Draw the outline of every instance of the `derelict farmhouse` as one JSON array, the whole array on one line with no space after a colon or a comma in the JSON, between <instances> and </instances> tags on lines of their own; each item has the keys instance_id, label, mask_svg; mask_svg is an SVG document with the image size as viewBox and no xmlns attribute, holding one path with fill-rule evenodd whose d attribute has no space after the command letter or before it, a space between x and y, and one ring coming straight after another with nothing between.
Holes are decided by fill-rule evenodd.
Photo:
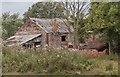
<instances>
[{"instance_id":1,"label":"derelict farmhouse","mask_svg":"<svg viewBox=\"0 0 120 77\"><path fill-rule=\"evenodd\" d=\"M7 42L6 41L7 46L20 45L25 45L29 44L29 45L33 44L35 46L42 46L40 47L50 46L55 47L68 46L68 43L71 42L72 44L73 40L69 33L69 28L66 24L65 21L67 20L63 19L56 18L54 19L45 19L33 18L29 18L14 35L14 36L11 37L6 40ZM74 30L71 25L70 29L71 31L71 36Z\"/></svg>"}]
</instances>

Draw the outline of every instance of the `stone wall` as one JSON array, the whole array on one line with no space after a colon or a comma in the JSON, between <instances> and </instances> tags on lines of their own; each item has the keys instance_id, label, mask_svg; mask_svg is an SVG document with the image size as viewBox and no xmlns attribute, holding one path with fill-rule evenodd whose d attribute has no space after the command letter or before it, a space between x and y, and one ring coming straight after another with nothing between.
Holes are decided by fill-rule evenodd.
<instances>
[{"instance_id":1,"label":"stone wall","mask_svg":"<svg viewBox=\"0 0 120 77\"><path fill-rule=\"evenodd\" d=\"M13 35L27 35L36 34L40 34L42 30L41 28L29 19L21 26L21 28Z\"/></svg>"},{"instance_id":2,"label":"stone wall","mask_svg":"<svg viewBox=\"0 0 120 77\"><path fill-rule=\"evenodd\" d=\"M55 33L50 33L50 40L49 40L50 42L50 46L55 47L61 47L69 45L68 44L68 34L64 34L63 32L63 34L59 33L53 34ZM62 36L66 36L65 39L65 41L62 41Z\"/></svg>"}]
</instances>

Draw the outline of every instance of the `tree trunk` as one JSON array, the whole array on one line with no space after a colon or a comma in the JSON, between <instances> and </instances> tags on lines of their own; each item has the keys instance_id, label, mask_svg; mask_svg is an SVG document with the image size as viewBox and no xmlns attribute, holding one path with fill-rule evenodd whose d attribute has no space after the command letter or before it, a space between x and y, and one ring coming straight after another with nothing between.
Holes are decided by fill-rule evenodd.
<instances>
[{"instance_id":1,"label":"tree trunk","mask_svg":"<svg viewBox=\"0 0 120 77\"><path fill-rule=\"evenodd\" d=\"M110 41L109 44L109 55L111 51Z\"/></svg>"},{"instance_id":2,"label":"tree trunk","mask_svg":"<svg viewBox=\"0 0 120 77\"><path fill-rule=\"evenodd\" d=\"M74 48L76 48L76 27L75 14L75 3L74 1L73 8L73 12L74 24Z\"/></svg>"},{"instance_id":3,"label":"tree trunk","mask_svg":"<svg viewBox=\"0 0 120 77\"><path fill-rule=\"evenodd\" d=\"M78 3L77 14L77 19L76 32L76 42L78 46L79 49L79 44L78 39L79 35L78 34L79 24L78 26L79 22L79 8L80 8L79 4L79 0L78 0L77 5Z\"/></svg>"}]
</instances>

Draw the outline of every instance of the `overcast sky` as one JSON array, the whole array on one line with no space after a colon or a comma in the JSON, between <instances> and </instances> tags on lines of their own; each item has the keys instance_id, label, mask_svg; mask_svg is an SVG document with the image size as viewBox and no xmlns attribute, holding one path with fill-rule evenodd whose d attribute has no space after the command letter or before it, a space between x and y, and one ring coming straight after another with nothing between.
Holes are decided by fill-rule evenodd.
<instances>
[{"instance_id":1,"label":"overcast sky","mask_svg":"<svg viewBox=\"0 0 120 77\"><path fill-rule=\"evenodd\" d=\"M3 2L2 5L2 13L6 12L10 12L10 14L17 13L21 14L20 15L19 17L22 18L23 16L22 15L25 14L23 13L27 11L29 7L31 7L33 3L37 3L35 2Z\"/></svg>"}]
</instances>

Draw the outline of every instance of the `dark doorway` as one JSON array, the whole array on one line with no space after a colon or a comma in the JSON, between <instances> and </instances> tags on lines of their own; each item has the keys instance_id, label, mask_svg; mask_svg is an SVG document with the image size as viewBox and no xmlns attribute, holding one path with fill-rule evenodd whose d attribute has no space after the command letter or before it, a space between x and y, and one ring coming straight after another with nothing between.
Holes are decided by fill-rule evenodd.
<instances>
[{"instance_id":1,"label":"dark doorway","mask_svg":"<svg viewBox=\"0 0 120 77\"><path fill-rule=\"evenodd\" d=\"M40 43L42 42L34 42L35 46L38 45L42 44Z\"/></svg>"},{"instance_id":2,"label":"dark doorway","mask_svg":"<svg viewBox=\"0 0 120 77\"><path fill-rule=\"evenodd\" d=\"M62 42L66 41L66 36L61 36L61 40Z\"/></svg>"}]
</instances>

